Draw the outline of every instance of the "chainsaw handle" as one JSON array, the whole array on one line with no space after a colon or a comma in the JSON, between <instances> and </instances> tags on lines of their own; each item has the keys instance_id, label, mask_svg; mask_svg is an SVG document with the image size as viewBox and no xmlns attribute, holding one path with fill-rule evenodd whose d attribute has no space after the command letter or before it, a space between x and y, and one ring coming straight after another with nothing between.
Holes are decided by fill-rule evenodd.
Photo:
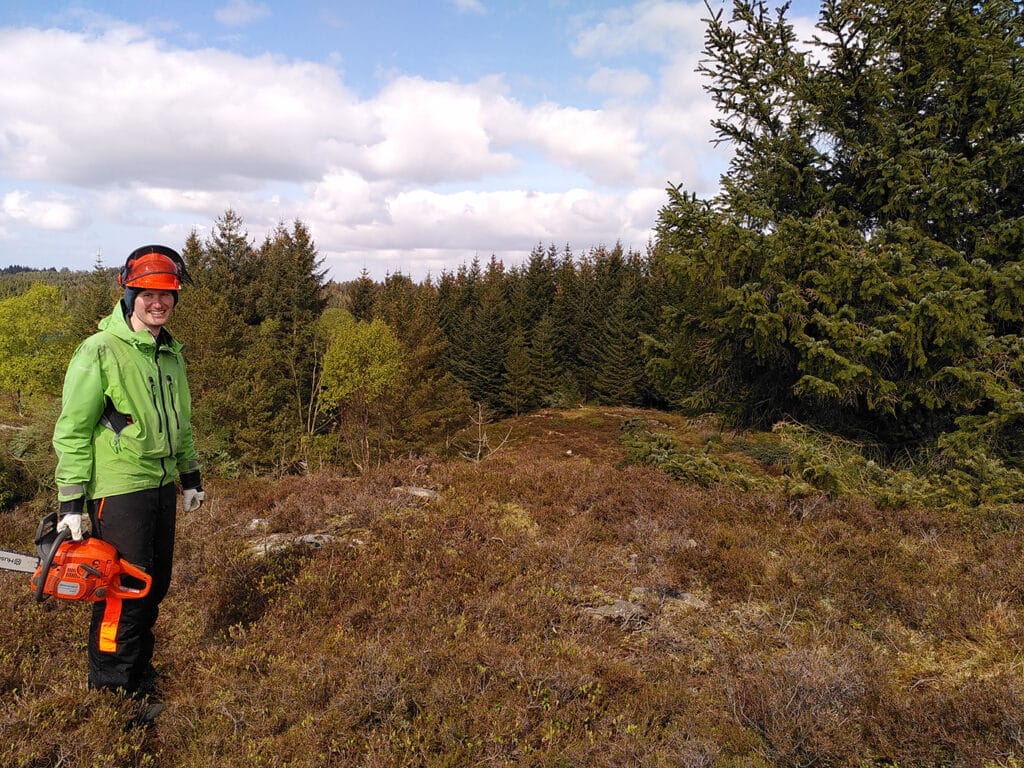
<instances>
[{"instance_id":1,"label":"chainsaw handle","mask_svg":"<svg viewBox=\"0 0 1024 768\"><path fill-rule=\"evenodd\" d=\"M142 569L126 561L120 560L121 575L128 575L144 582L144 586L140 588L127 587L122 584L119 578L115 578L108 586L106 597L120 599L135 599L147 596L152 585L152 577Z\"/></svg>"},{"instance_id":2,"label":"chainsaw handle","mask_svg":"<svg viewBox=\"0 0 1024 768\"><path fill-rule=\"evenodd\" d=\"M65 528L58 532L51 548L45 555L41 564L39 571L39 575L36 581L35 598L36 602L42 602L45 598L44 590L49 572L53 562L54 557L62 543L70 537L70 531Z\"/></svg>"}]
</instances>

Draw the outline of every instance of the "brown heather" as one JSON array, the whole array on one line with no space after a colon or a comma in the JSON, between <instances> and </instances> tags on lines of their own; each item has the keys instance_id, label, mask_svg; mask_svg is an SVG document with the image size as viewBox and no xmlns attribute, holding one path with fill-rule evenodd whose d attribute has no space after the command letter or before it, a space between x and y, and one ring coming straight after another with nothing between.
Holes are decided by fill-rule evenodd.
<instances>
[{"instance_id":1,"label":"brown heather","mask_svg":"<svg viewBox=\"0 0 1024 768\"><path fill-rule=\"evenodd\" d=\"M209 481L205 507L180 521L175 582L158 622L158 663L167 710L151 728L125 727L130 707L84 686L86 606L32 601L23 577L5 573L0 649L0 765L5 767L82 766L241 767L408 766L1012 766L1024 756L1024 572L1014 510L997 525L979 512L900 507L882 509L864 498L689 484L657 468L628 464L620 435L625 420L641 415L684 444L705 444L710 426L663 414L591 408L514 418L510 443L478 463L443 459L397 461L358 479L327 472L277 481L250 479ZM335 540L317 551L298 549L258 559L242 553L252 539L313 532L331 533ZM0 544L25 548L39 511L21 510L0 520ZM434 489L433 501L395 489L411 487ZM253 518L267 519L266 531L251 532ZM764 477L780 476L780 466L765 464Z\"/></svg>"}]
</instances>

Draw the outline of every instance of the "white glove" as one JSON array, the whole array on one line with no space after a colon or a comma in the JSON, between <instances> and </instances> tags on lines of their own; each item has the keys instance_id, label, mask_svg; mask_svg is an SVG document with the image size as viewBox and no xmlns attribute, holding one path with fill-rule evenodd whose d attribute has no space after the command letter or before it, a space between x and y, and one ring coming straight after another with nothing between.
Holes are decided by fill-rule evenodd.
<instances>
[{"instance_id":1,"label":"white glove","mask_svg":"<svg viewBox=\"0 0 1024 768\"><path fill-rule=\"evenodd\" d=\"M56 528L58 534L65 530L69 531L74 541L79 541L83 539L82 526L82 515L73 513L64 515L59 521Z\"/></svg>"},{"instance_id":2,"label":"white glove","mask_svg":"<svg viewBox=\"0 0 1024 768\"><path fill-rule=\"evenodd\" d=\"M205 491L197 488L183 489L183 512L192 512L199 509L205 499Z\"/></svg>"}]
</instances>

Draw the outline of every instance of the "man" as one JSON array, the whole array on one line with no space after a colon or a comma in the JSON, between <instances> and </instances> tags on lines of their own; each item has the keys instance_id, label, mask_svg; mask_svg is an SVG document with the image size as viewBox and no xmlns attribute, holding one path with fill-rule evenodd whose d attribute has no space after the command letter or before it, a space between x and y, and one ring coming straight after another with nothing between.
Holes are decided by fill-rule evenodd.
<instances>
[{"instance_id":1,"label":"man","mask_svg":"<svg viewBox=\"0 0 1024 768\"><path fill-rule=\"evenodd\" d=\"M153 681L153 627L170 582L176 519L177 478L181 480L184 512L197 510L205 498L191 427L191 400L180 345L165 328L177 303L182 281L191 282L179 253L162 245L147 245L132 251L118 277L125 295L109 316L99 322L99 332L86 339L73 354L65 378L61 411L52 440L58 459L56 478L61 515L57 530L67 529L76 540L82 537L82 515L87 509L93 534L113 545L124 559L144 569L153 579L147 598L95 602L88 640L89 687L115 690L124 695L142 698Z\"/></svg>"}]
</instances>

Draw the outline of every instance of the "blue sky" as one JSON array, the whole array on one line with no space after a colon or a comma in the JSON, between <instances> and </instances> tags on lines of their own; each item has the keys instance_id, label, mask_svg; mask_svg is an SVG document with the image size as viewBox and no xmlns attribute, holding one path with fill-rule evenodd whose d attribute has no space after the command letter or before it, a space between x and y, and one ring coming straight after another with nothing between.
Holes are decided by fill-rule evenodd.
<instances>
[{"instance_id":1,"label":"blue sky","mask_svg":"<svg viewBox=\"0 0 1024 768\"><path fill-rule=\"evenodd\" d=\"M98 255L106 266L118 264L135 246L156 241L179 248L193 228L206 238L216 218L231 207L257 243L278 224L301 220L308 226L332 278L345 281L365 269L376 279L397 271L418 279L491 255L516 264L537 244L584 250L616 242L643 251L670 181L702 195L712 195L729 156L711 144L713 108L695 72L707 12L702 2L575 0L448 0L370 3L305 0L222 0L218 2L0 2L0 199L0 263L90 269ZM790 16L799 28L810 30L817 7L802 2Z\"/></svg>"}]
</instances>

